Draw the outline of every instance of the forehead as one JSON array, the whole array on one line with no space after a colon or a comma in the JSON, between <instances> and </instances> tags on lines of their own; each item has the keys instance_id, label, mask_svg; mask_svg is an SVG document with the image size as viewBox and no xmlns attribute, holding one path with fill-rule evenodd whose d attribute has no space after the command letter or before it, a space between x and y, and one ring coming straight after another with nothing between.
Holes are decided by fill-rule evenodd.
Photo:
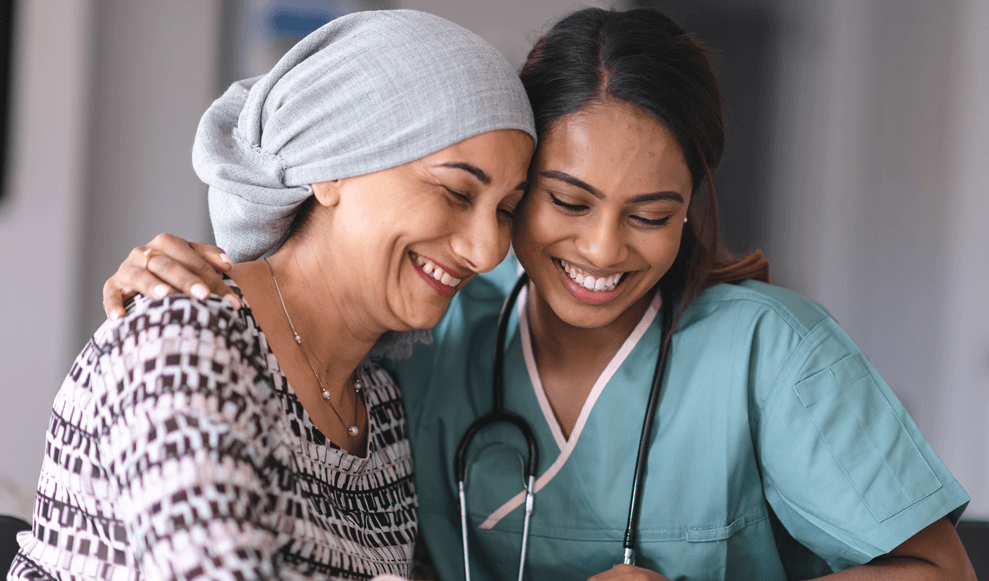
<instances>
[{"instance_id":1,"label":"forehead","mask_svg":"<svg viewBox=\"0 0 989 581\"><path fill-rule=\"evenodd\" d=\"M660 122L636 106L618 101L594 102L581 110L563 117L554 122L541 140L536 157L536 171L564 171L606 192L635 194L649 191L674 190L686 196L690 191L690 175L681 149L674 135Z\"/></svg>"}]
</instances>

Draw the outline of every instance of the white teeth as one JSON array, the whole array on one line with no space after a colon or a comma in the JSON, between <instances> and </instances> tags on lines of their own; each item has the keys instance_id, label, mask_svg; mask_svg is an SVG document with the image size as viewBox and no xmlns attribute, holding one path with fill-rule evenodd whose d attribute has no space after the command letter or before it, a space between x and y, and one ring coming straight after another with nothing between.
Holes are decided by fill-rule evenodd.
<instances>
[{"instance_id":1,"label":"white teeth","mask_svg":"<svg viewBox=\"0 0 989 581\"><path fill-rule=\"evenodd\" d=\"M460 284L462 279L454 278L441 268L427 259L417 255L416 263L425 273L446 286L455 287Z\"/></svg>"},{"instance_id":2,"label":"white teeth","mask_svg":"<svg viewBox=\"0 0 989 581\"><path fill-rule=\"evenodd\" d=\"M570 265L565 260L560 260L561 265L567 273L570 278L580 285L589 290L598 292L603 291L610 291L616 288L624 273L612 275L607 277L595 277L587 274Z\"/></svg>"}]
</instances>

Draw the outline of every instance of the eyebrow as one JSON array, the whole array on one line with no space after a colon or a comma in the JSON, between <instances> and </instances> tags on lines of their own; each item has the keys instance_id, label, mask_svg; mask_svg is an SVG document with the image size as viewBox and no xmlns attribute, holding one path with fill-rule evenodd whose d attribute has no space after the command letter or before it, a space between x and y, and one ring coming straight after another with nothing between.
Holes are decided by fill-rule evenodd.
<instances>
[{"instance_id":1,"label":"eyebrow","mask_svg":"<svg viewBox=\"0 0 989 581\"><path fill-rule=\"evenodd\" d=\"M452 162L448 163L438 164L438 167L445 167L463 170L471 174L484 185L490 185L492 179L483 170L471 164L462 162Z\"/></svg>"},{"instance_id":2,"label":"eyebrow","mask_svg":"<svg viewBox=\"0 0 989 581\"><path fill-rule=\"evenodd\" d=\"M598 199L604 199L605 197L601 191L580 179L564 172L553 170L540 173L544 177L561 181L583 189ZM683 196L677 192L671 191L658 192L642 194L633 197L628 203L633 204L654 201L674 201L682 203L684 202Z\"/></svg>"}]
</instances>

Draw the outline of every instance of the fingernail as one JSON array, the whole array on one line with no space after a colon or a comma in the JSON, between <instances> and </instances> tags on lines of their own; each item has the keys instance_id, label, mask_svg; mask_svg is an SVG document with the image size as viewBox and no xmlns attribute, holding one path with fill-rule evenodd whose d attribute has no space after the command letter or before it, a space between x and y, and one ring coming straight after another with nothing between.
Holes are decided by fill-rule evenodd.
<instances>
[{"instance_id":1,"label":"fingernail","mask_svg":"<svg viewBox=\"0 0 989 581\"><path fill-rule=\"evenodd\" d=\"M242 308L242 304L236 296L237 295L230 294L223 297L223 301L224 300L233 307L238 310Z\"/></svg>"},{"instance_id":2,"label":"fingernail","mask_svg":"<svg viewBox=\"0 0 989 581\"><path fill-rule=\"evenodd\" d=\"M209 292L207 288L203 285L197 283L191 287L190 291L193 296L200 300L205 300L209 297Z\"/></svg>"},{"instance_id":3,"label":"fingernail","mask_svg":"<svg viewBox=\"0 0 989 581\"><path fill-rule=\"evenodd\" d=\"M109 314L109 318L114 321L118 320L120 317L120 313L117 311L111 311Z\"/></svg>"},{"instance_id":4,"label":"fingernail","mask_svg":"<svg viewBox=\"0 0 989 581\"><path fill-rule=\"evenodd\" d=\"M160 299L166 296L169 292L169 287L163 284L159 284L154 287L152 291L153 298Z\"/></svg>"},{"instance_id":5,"label":"fingernail","mask_svg":"<svg viewBox=\"0 0 989 581\"><path fill-rule=\"evenodd\" d=\"M220 255L220 259L228 264L232 266L233 264L232 259L225 253L221 253Z\"/></svg>"}]
</instances>

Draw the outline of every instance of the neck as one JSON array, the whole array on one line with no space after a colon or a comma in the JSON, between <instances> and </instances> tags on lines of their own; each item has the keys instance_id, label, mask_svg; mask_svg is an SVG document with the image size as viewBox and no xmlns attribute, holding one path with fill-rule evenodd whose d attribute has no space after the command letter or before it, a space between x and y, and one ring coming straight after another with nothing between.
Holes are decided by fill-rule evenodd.
<instances>
[{"instance_id":1,"label":"neck","mask_svg":"<svg viewBox=\"0 0 989 581\"><path fill-rule=\"evenodd\" d=\"M236 265L229 274L240 287L266 335L292 337L293 331L299 335L303 352L323 383L333 391L336 386L350 384L353 372L386 329L374 329L361 314L361 309L348 307L346 301L340 298L348 295L341 286L345 283L344 277L335 277L324 272L325 266L310 252L304 251L290 241L268 259L271 269L262 260Z\"/></svg>"},{"instance_id":2,"label":"neck","mask_svg":"<svg viewBox=\"0 0 989 581\"><path fill-rule=\"evenodd\" d=\"M648 293L608 324L594 328L584 328L573 325L560 318L543 298L534 285L530 283L527 298L528 319L533 349L541 368L574 369L600 366L610 360L630 335L652 302L652 294Z\"/></svg>"}]
</instances>

